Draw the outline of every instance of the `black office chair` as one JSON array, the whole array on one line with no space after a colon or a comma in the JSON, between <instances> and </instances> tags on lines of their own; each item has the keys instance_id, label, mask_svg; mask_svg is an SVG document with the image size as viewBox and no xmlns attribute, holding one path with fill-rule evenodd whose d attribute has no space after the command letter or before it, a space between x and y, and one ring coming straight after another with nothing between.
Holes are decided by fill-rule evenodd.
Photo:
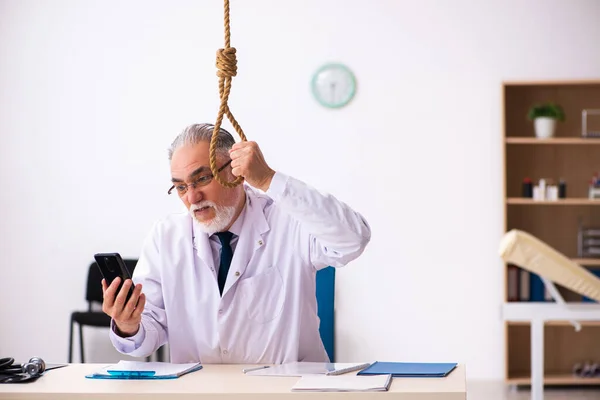
<instances>
[{"instance_id":1,"label":"black office chair","mask_svg":"<svg viewBox=\"0 0 600 400\"><path fill-rule=\"evenodd\" d=\"M88 303L88 311L76 311L71 314L69 348L69 355L68 359L70 364L72 362L73 344L73 327L76 322L79 326L80 354L81 363L84 363L83 326L102 327L110 328L111 318L102 311L96 311L92 310L93 303L97 303L101 305L103 301L103 296L101 284L102 276L95 261L89 267L87 280L86 293L86 300ZM124 259L127 268L132 275L138 260L134 259ZM161 347L157 352L157 357L158 361L163 361L164 356L163 351L165 350ZM147 361L151 358L147 356Z\"/></svg>"}]
</instances>

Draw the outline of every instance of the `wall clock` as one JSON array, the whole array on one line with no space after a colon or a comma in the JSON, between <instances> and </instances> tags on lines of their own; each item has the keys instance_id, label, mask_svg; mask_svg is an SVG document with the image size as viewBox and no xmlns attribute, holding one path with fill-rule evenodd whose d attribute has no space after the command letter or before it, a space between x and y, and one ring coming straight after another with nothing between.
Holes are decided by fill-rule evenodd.
<instances>
[{"instance_id":1,"label":"wall clock","mask_svg":"<svg viewBox=\"0 0 600 400\"><path fill-rule=\"evenodd\" d=\"M348 104L354 96L356 91L356 80L354 75L348 67L342 64L336 63L330 63L319 68L314 74L311 83L311 87L313 95L318 102L322 105L329 108L339 108Z\"/></svg>"}]
</instances>

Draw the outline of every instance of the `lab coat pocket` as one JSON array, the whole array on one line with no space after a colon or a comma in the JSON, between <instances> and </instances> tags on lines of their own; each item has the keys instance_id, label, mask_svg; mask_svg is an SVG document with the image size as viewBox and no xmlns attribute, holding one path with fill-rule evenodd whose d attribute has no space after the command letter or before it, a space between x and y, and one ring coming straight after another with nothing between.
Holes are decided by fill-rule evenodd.
<instances>
[{"instance_id":1,"label":"lab coat pocket","mask_svg":"<svg viewBox=\"0 0 600 400\"><path fill-rule=\"evenodd\" d=\"M284 302L283 280L279 269L275 266L271 266L265 271L251 277L241 280L238 284L238 291L243 301L243 306L246 308L248 317L252 321L263 324L278 318L282 311Z\"/></svg>"}]
</instances>

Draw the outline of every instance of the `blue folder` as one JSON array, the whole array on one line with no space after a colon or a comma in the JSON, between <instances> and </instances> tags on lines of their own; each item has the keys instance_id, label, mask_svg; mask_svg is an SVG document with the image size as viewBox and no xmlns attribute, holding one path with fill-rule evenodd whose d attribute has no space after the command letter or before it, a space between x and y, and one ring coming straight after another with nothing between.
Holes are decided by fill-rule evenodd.
<instances>
[{"instance_id":1,"label":"blue folder","mask_svg":"<svg viewBox=\"0 0 600 400\"><path fill-rule=\"evenodd\" d=\"M377 361L366 368L357 373L357 375L381 375L388 374L394 377L446 377L457 365L457 363L416 363L394 362L381 362Z\"/></svg>"}]
</instances>

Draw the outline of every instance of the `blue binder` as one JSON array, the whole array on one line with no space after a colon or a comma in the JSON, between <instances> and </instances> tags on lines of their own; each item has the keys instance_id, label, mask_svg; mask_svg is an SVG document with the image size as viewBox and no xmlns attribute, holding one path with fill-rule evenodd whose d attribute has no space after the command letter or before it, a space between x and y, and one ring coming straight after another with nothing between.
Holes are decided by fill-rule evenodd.
<instances>
[{"instance_id":1,"label":"blue binder","mask_svg":"<svg viewBox=\"0 0 600 400\"><path fill-rule=\"evenodd\" d=\"M336 269L333 267L327 267L316 272L316 295L318 310L318 316L320 320L320 324L319 328L320 334L322 340L330 362L335 362L335 329L334 315L335 279Z\"/></svg>"},{"instance_id":2,"label":"blue binder","mask_svg":"<svg viewBox=\"0 0 600 400\"><path fill-rule=\"evenodd\" d=\"M376 361L368 367L357 373L357 375L391 375L394 377L446 377L457 365L457 363L414 363L392 362L382 362Z\"/></svg>"}]
</instances>

